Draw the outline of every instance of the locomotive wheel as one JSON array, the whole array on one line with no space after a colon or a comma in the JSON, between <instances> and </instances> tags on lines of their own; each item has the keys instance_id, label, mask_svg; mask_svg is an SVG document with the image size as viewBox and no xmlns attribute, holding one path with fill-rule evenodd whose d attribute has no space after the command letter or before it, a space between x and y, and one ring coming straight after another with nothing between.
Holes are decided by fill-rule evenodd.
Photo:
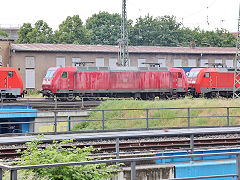
<instances>
[{"instance_id":1,"label":"locomotive wheel","mask_svg":"<svg viewBox=\"0 0 240 180\"><path fill-rule=\"evenodd\" d=\"M70 102L75 101L76 97L72 94L70 94L66 96L66 100Z\"/></svg>"}]
</instances>

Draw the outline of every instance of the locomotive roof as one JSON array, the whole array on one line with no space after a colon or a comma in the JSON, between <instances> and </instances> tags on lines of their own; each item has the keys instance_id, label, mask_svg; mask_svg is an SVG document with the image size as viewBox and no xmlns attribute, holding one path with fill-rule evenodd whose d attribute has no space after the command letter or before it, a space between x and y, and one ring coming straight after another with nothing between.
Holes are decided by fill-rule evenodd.
<instances>
[{"instance_id":1,"label":"locomotive roof","mask_svg":"<svg viewBox=\"0 0 240 180\"><path fill-rule=\"evenodd\" d=\"M207 72L207 71L216 72L233 72L236 70L233 68L203 68L200 70ZM238 72L240 72L240 69L237 69Z\"/></svg>"},{"instance_id":2,"label":"locomotive roof","mask_svg":"<svg viewBox=\"0 0 240 180\"><path fill-rule=\"evenodd\" d=\"M170 70L166 67L87 67L77 66L76 69L76 71L168 71Z\"/></svg>"}]
</instances>

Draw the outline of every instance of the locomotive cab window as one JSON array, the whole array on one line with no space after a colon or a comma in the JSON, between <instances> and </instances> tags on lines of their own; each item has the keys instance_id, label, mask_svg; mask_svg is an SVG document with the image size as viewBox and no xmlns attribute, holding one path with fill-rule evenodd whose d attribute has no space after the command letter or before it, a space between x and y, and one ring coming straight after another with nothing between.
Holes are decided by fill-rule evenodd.
<instances>
[{"instance_id":1,"label":"locomotive cab window","mask_svg":"<svg viewBox=\"0 0 240 180\"><path fill-rule=\"evenodd\" d=\"M67 78L67 72L63 72L62 74L62 78Z\"/></svg>"},{"instance_id":2,"label":"locomotive cab window","mask_svg":"<svg viewBox=\"0 0 240 180\"><path fill-rule=\"evenodd\" d=\"M178 78L182 78L182 73L178 72Z\"/></svg>"},{"instance_id":3,"label":"locomotive cab window","mask_svg":"<svg viewBox=\"0 0 240 180\"><path fill-rule=\"evenodd\" d=\"M204 77L208 77L206 78L210 77L210 73L208 72L206 72L204 76Z\"/></svg>"},{"instance_id":4,"label":"locomotive cab window","mask_svg":"<svg viewBox=\"0 0 240 180\"><path fill-rule=\"evenodd\" d=\"M13 71L8 71L8 77L13 77Z\"/></svg>"}]
</instances>

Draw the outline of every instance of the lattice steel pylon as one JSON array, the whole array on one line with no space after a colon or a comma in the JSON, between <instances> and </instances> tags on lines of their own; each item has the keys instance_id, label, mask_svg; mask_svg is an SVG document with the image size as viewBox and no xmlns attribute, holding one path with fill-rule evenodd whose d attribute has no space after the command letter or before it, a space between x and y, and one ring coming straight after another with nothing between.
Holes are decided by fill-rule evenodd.
<instances>
[{"instance_id":1,"label":"lattice steel pylon","mask_svg":"<svg viewBox=\"0 0 240 180\"><path fill-rule=\"evenodd\" d=\"M128 44L128 26L127 17L126 4L126 0L122 0L122 12L121 29L121 39L118 41L119 45L119 64L122 66L129 66L129 61Z\"/></svg>"},{"instance_id":2,"label":"lattice steel pylon","mask_svg":"<svg viewBox=\"0 0 240 180\"><path fill-rule=\"evenodd\" d=\"M233 94L233 98L239 98L240 96L240 72L238 66L239 63L240 65L240 58L239 60L240 52L240 8L239 6L239 10L238 25L237 41L236 44L236 53L234 61L234 79Z\"/></svg>"}]
</instances>

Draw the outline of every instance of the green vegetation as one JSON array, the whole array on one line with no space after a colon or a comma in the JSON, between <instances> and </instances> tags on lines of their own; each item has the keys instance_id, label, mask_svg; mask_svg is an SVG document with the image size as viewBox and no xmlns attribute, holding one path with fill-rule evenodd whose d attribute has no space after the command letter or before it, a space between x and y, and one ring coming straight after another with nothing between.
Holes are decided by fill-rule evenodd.
<instances>
[{"instance_id":1,"label":"green vegetation","mask_svg":"<svg viewBox=\"0 0 240 180\"><path fill-rule=\"evenodd\" d=\"M98 106L97 109L127 109L127 110L104 111L104 118L105 119L104 126L105 129L138 128L146 128L146 109L151 108L166 108L209 107L239 107L240 103L239 99L234 100L232 99L210 99L198 98L200 99L184 98L186 99L168 100L142 101L129 100L113 101L107 101ZM149 124L149 128L176 127L186 127L188 124L188 109L162 109L158 110L148 110ZM218 126L227 125L227 117L198 117L201 116L227 116L227 108L201 108L199 109L191 109L190 111L191 121L191 126ZM99 120L97 121L87 121L80 123L75 126L73 130L102 130L102 111L95 111L90 113L88 120ZM240 117L230 117L229 119L230 125L240 125ZM230 116L236 115L240 116L240 112L238 108L234 108L229 110ZM145 109L143 110L128 110L130 109ZM113 119L126 119L124 120L111 120ZM173 117L184 117L182 118L171 118Z\"/></svg>"},{"instance_id":2,"label":"green vegetation","mask_svg":"<svg viewBox=\"0 0 240 180\"><path fill-rule=\"evenodd\" d=\"M93 44L114 45L118 45L118 41L121 37L121 15L116 13L112 14L106 12L99 12L98 14L94 14L86 20L85 25L82 21L79 15L69 16L60 24L58 29L54 32L50 26L42 20L37 21L34 25L25 22L18 32L18 36L17 43L29 43L72 44ZM236 41L236 37L225 29L217 29L214 31L206 31L202 30L198 27L191 29L184 26L181 22L177 22L176 17L167 15L155 18L148 15L146 16L137 18L135 24L133 20L128 20L129 32L129 45L140 46L180 46L189 47L191 42L192 46L203 47L207 47L211 46L218 47L235 47Z\"/></svg>"},{"instance_id":3,"label":"green vegetation","mask_svg":"<svg viewBox=\"0 0 240 180\"><path fill-rule=\"evenodd\" d=\"M96 160L96 156L95 158L89 157L90 153L97 150L90 147L86 147L82 149L74 146L70 148L64 148L62 147L64 144L73 142L73 140L64 140L60 142L54 140L53 144L47 146L43 149L38 147L41 142L40 139L44 137L40 136L37 140L35 140L26 143L27 149L23 151L20 160L15 162L18 165L23 166L28 165L49 164L87 161ZM113 177L117 171L117 165L96 164L90 165L79 166L81 165L72 166L40 168L36 169L24 170L20 171L21 177L27 179L29 178L29 175L33 179L40 179L69 180L104 180L108 178ZM22 150L18 150L19 153Z\"/></svg>"},{"instance_id":4,"label":"green vegetation","mask_svg":"<svg viewBox=\"0 0 240 180\"><path fill-rule=\"evenodd\" d=\"M26 93L24 97L27 98L42 98L42 94L38 93L38 90L30 89L27 90L27 95Z\"/></svg>"}]
</instances>

